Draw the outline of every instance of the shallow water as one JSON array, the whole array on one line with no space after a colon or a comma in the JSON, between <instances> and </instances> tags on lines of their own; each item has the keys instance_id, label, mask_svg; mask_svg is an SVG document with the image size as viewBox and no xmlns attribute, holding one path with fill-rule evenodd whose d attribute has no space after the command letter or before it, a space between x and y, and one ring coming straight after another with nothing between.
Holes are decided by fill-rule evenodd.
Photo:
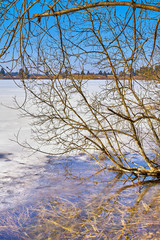
<instances>
[{"instance_id":1,"label":"shallow water","mask_svg":"<svg viewBox=\"0 0 160 240\"><path fill-rule=\"evenodd\" d=\"M134 179L134 177L129 175L123 175L110 171L105 170L96 174L101 169L85 156L70 157L67 159L60 159L64 163L59 163L60 158L55 164L55 159L48 156L48 162L43 169L43 173L39 174L37 179L32 179L36 184L27 189L28 195L27 201L16 205L14 208L1 211L1 224L0 239L8 240L13 239L98 239L159 239L160 235L159 227L160 201L160 181L155 181L139 179ZM90 161L84 163L85 159Z\"/></svg>"},{"instance_id":2,"label":"shallow water","mask_svg":"<svg viewBox=\"0 0 160 240\"><path fill-rule=\"evenodd\" d=\"M130 175L117 173L107 170L101 171L101 169L94 161L84 154L76 156L60 157L47 156L39 153L31 154L31 152L24 149L9 139L15 139L14 135L22 128L20 137L22 141L30 137L30 131L29 120L24 118L20 118L19 111L0 105L0 200L0 239L6 240L13 239L99 239L160 239L159 225L160 201L160 188L159 181L152 181L152 179L135 179L135 177ZM23 90L18 88L11 80L5 80L0 83L0 102L8 106L13 106L13 102L12 97L16 96L22 103L24 95ZM96 80L90 83L93 92L96 88ZM130 155L130 157L140 161L136 154Z\"/></svg>"}]
</instances>

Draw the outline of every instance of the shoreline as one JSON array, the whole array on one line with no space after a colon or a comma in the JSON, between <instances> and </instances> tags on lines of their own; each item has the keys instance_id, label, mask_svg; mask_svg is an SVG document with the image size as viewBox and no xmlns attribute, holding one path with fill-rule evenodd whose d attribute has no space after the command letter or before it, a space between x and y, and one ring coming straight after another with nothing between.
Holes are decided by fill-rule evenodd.
<instances>
[{"instance_id":1,"label":"shoreline","mask_svg":"<svg viewBox=\"0 0 160 240\"><path fill-rule=\"evenodd\" d=\"M113 75L102 76L100 75L75 75L68 76L74 79L87 80L114 80L114 79ZM48 79L54 79L55 77L55 75L45 76L47 75L40 75L34 76L36 75L32 75L27 78L24 80L30 79L36 80L39 79L43 80ZM150 81L158 81L159 79L153 76L154 77L150 78L143 76L134 76L133 75L132 80ZM19 75L15 76L8 75L4 76L0 76L0 80L23 80L23 79L18 76ZM123 81L129 80L127 76L123 77L118 77L119 80L125 80ZM66 77L59 75L59 78L57 79L62 79L62 80L67 78L67 76Z\"/></svg>"}]
</instances>

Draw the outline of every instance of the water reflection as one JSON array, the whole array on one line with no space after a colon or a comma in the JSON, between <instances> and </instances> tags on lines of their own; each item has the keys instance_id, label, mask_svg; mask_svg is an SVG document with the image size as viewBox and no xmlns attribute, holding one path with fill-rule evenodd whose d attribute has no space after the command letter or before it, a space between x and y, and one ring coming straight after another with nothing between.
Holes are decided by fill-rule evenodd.
<instances>
[{"instance_id":1,"label":"water reflection","mask_svg":"<svg viewBox=\"0 0 160 240\"><path fill-rule=\"evenodd\" d=\"M14 210L8 211L8 214L1 214L1 222L0 226L1 234L1 239L33 239L37 240L46 239L133 239L160 239L159 225L160 203L160 180L136 178L133 176L106 170L100 171L99 167L85 156L70 157L66 161L62 161L53 162L51 157L48 157L48 163L46 166L46 176L45 173L40 181L44 184L41 190L34 190L37 194L37 203L33 206L21 206ZM82 161L81 157L85 158L86 161Z\"/></svg>"}]
</instances>

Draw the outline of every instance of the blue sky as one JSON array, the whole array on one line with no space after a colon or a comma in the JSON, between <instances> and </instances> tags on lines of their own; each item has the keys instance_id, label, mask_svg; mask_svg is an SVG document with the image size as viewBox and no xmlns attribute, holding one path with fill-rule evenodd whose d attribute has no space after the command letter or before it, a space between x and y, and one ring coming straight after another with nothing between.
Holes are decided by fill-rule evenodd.
<instances>
[{"instance_id":1,"label":"blue sky","mask_svg":"<svg viewBox=\"0 0 160 240\"><path fill-rule=\"evenodd\" d=\"M36 64L38 43L37 37L35 36L41 32L41 36L43 36L45 27L51 30L42 38L42 47L46 52L48 60L48 64L53 61L58 62L60 57L60 46L59 49L56 47L61 45L58 41L59 33L58 29L56 25L56 17L51 17L49 18L42 18L40 23L35 19L31 20L30 28L31 32L29 34L30 42L29 40L26 48L27 52L33 61L33 65ZM84 38L88 36L84 33L79 35L77 30L71 33L70 29L70 25L76 29L77 27L86 29L85 28L89 26L87 22L83 22L84 20L83 16L83 12L78 12L70 15L70 23L67 17L63 16L59 17L62 28L68 29L65 33L65 38L69 40L65 41L67 47L66 52L67 50L69 55L71 52L70 48L72 39L73 40L80 45L78 47L74 46L74 54L81 53L80 47L90 50L96 49L97 52L96 46L92 45L92 40L88 34L90 41L87 47L87 41L84 41ZM18 15L21 15L22 9L22 0L18 0L15 7L10 9L10 13L6 14L4 23L0 27L1 34L5 30L5 34L0 42L0 48L3 48L9 33L9 30L15 26L17 21ZM12 68L11 62L4 62L14 58L16 59L19 55L19 42L18 44L19 34L17 27L17 33L15 38L7 52L7 56L1 58L0 61L1 66ZM84 66L83 59L86 67L85 71L95 69L94 65L94 61L97 61L96 56L91 54L88 65L85 60L86 56L84 55L75 62L75 69L80 67L83 68ZM34 13L40 13L48 10L48 6L46 4L52 5L54 1L40 1L35 4L29 11L30 19ZM127 11L128 7L116 7L116 14L122 22L124 18ZM27 36L28 30L29 25L28 24L27 13L26 17L23 21L23 31L22 29L24 40ZM104 38L113 38L112 34L108 30L108 33L103 31L102 36ZM21 63L19 60L16 67L15 61L12 61L13 66L16 71L20 68ZM107 11L103 8L100 10L103 15ZM128 9L128 16L131 16L132 9ZM63 10L66 1L62 1L64 6L60 5ZM114 13L112 13L112 17L111 21L114 22ZM26 1L26 3L31 4L35 1ZM141 10L136 10L137 17ZM71 61L72 65L75 60L73 57ZM155 13L150 12L150 18ZM72 7L71 3L68 8ZM53 49L49 48L53 45ZM28 42L25 39L24 43ZM106 20L108 16L107 14L105 20ZM118 31L122 30L120 27ZM107 72L107 65L105 70ZM128 49L128 55L130 50ZM98 65L101 67L101 64ZM52 39L52 43L50 42ZM95 70L98 71L98 69Z\"/></svg>"}]
</instances>

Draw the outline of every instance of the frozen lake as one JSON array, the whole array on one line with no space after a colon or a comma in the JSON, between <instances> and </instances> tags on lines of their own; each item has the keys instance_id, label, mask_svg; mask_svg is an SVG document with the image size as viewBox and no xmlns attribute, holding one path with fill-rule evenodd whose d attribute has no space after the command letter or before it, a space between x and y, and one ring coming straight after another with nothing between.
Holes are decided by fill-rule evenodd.
<instances>
[{"instance_id":1,"label":"frozen lake","mask_svg":"<svg viewBox=\"0 0 160 240\"><path fill-rule=\"evenodd\" d=\"M13 109L15 106L13 99L16 95L17 100L21 102L24 96L24 93L22 89L18 88L12 80L0 80L0 144L0 200L0 210L15 207L16 204L20 204L27 200L30 189L36 187L38 176L43 170L46 160L43 155L37 154L33 155L35 156L30 156L30 153L25 150L21 147L15 142L12 140L15 140L15 136L21 128L22 129L21 136L23 136L23 140L28 139L30 132L29 121L26 119L20 117L20 111Z\"/></svg>"},{"instance_id":2,"label":"frozen lake","mask_svg":"<svg viewBox=\"0 0 160 240\"><path fill-rule=\"evenodd\" d=\"M10 80L0 80L0 190L1 188L0 197L0 210L11 208L19 204L24 204L35 199L41 195L42 197L53 187L55 192L60 190L62 185L69 184L64 182L64 177L61 173L59 173L57 166L58 163L66 163L66 158L55 158L38 153L34 153L26 149L24 149L12 140L16 140L16 136L20 130L19 138L22 143L26 140L30 140L31 133L30 122L28 118L21 117L21 111L15 108L15 96L18 103L22 104L24 99L24 90L16 85L14 81ZM105 84L105 80L90 80L87 86L87 90L91 93L95 92L100 89L100 85ZM79 163L84 171L83 165L88 164L88 158L84 155L82 156L70 156L69 159L74 162ZM155 87L155 85L150 85L144 82L137 82L136 85L137 90L143 89L143 83L149 85L151 89ZM92 167L90 167L90 171L87 171L87 174L91 173L96 165L92 163ZM70 189L66 185L64 188L66 192ZM133 155L131 158L135 158L135 162L137 157ZM19 84L19 80L17 80L16 84ZM56 150L56 145L52 148ZM82 163L82 159L87 161ZM138 161L140 161L139 157Z\"/></svg>"},{"instance_id":3,"label":"frozen lake","mask_svg":"<svg viewBox=\"0 0 160 240\"><path fill-rule=\"evenodd\" d=\"M69 188L68 182L65 183L64 178L61 173L60 176L56 164L51 164L54 162L58 163L61 162L66 162L65 158L63 159L53 161L53 157L51 162L51 157L38 153L33 153L24 149L15 142L16 136L20 129L20 139L22 142L30 138L30 129L29 120L25 118L21 117L20 111L15 109L15 105L14 100L15 96L19 103L22 103L24 98L24 93L23 89L18 87L12 80L0 80L0 190L0 211L5 209L12 208L20 204L26 204L30 202L34 201L41 196L42 197L49 192L54 189L54 193L61 191L60 188L67 192ZM97 81L90 81L90 90L93 91L97 89L96 84L98 87ZM87 158L83 156L78 159ZM70 157L71 161L75 157Z\"/></svg>"},{"instance_id":4,"label":"frozen lake","mask_svg":"<svg viewBox=\"0 0 160 240\"><path fill-rule=\"evenodd\" d=\"M61 157L61 158L35 153L21 147L15 142L15 136L20 131L20 139L22 142L30 138L30 119L22 118L19 110L15 110L14 99L15 95L19 103L23 103L24 95L23 89L17 87L12 80L0 80L0 191L0 239L6 240L31 239L37 240L52 239L62 239L66 236L70 239L81 239L82 236L91 236L95 239L118 239L121 233L124 240L127 233L131 240L134 232L134 239L139 240L140 235L145 239L159 239L160 234L159 227L160 200L159 195L160 192L159 181L151 182L149 178L145 183L142 179L135 179L128 175L105 170L101 172L101 168L91 159L87 155L83 154L75 156ZM27 225L31 218L24 220L27 213L31 211L31 216L38 205L41 204L43 210L40 214L41 224L35 225L36 230L32 232ZM89 84L90 93L96 91L99 87L100 82L91 80ZM140 162L140 159L134 154L128 156ZM44 219L51 219L55 220L47 225ZM68 226L75 230L68 233ZM51 237L53 229L56 237ZM23 227L27 227L24 232L29 235L24 235ZM47 201L47 209L44 207ZM11 224L15 224L13 229ZM67 217L67 216L69 216L69 223Z\"/></svg>"}]
</instances>

